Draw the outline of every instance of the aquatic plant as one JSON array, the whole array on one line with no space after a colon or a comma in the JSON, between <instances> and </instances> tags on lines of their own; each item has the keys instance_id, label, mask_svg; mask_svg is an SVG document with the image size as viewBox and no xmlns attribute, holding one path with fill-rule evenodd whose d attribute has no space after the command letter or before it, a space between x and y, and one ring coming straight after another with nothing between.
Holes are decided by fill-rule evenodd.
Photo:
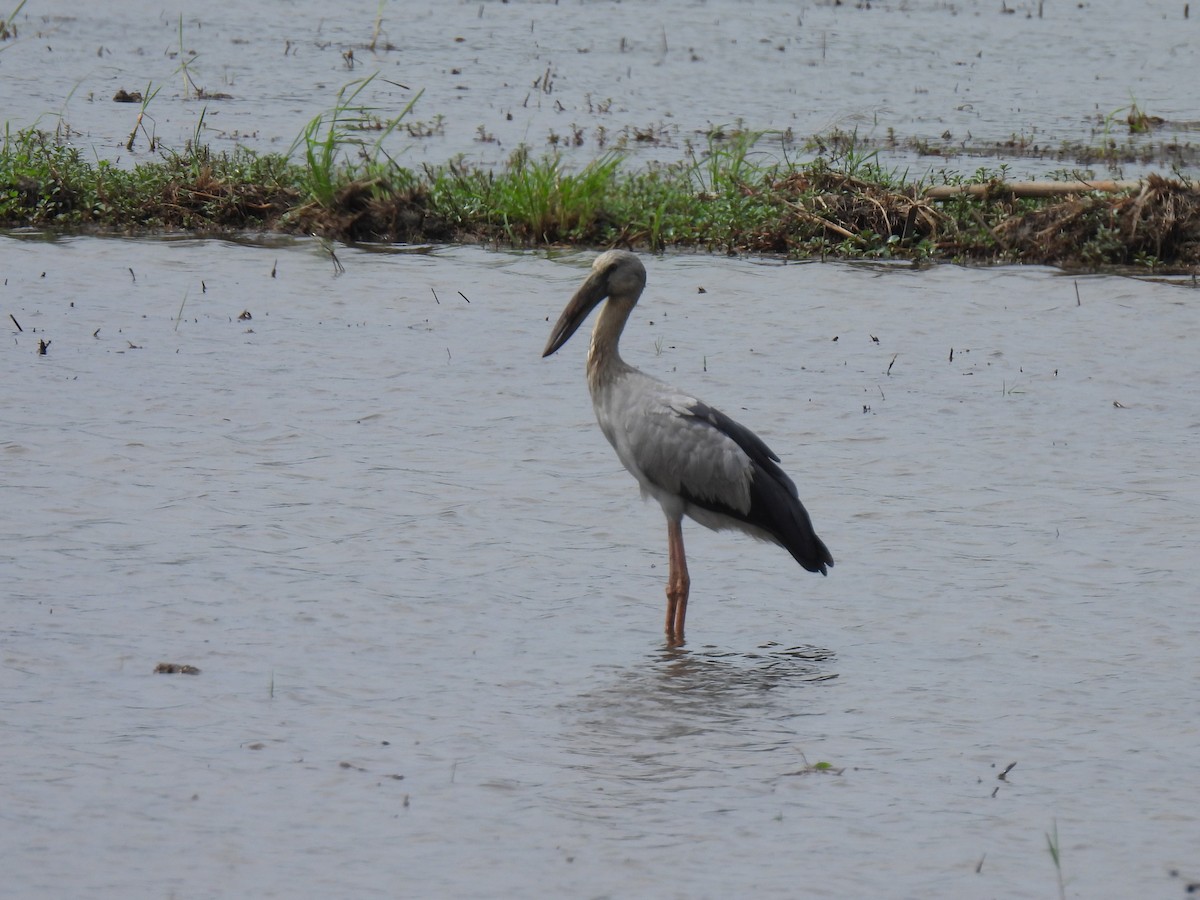
<instances>
[{"instance_id":1,"label":"aquatic plant","mask_svg":"<svg viewBox=\"0 0 1200 900\"><path fill-rule=\"evenodd\" d=\"M1200 188L1188 178L1153 176L1134 182L1080 183L1079 172L1063 183L1012 184L1004 166L963 175L946 169L917 180L880 166L872 150L845 145L800 163L757 149L759 137L745 130L709 134L709 147L675 163L630 168L625 154L610 150L583 166L572 166L559 154L536 156L522 147L499 170L476 168L459 159L413 171L386 152L381 141L396 130L421 94L411 99L399 116L385 119L359 99L373 76L343 87L332 110L313 119L286 156L238 149L217 154L200 141L205 112L201 111L193 138L179 151L161 148L141 121L137 127L155 144L157 157L125 169L107 161L90 162L58 132L6 129L0 149L0 226L67 229L240 231L247 229L313 233L335 240L476 241L521 246L557 244L697 249L807 257L1048 263L1075 267L1135 266L1163 271L1191 271L1200 264ZM150 85L142 97L143 109L157 91Z\"/></svg>"},{"instance_id":2,"label":"aquatic plant","mask_svg":"<svg viewBox=\"0 0 1200 900\"><path fill-rule=\"evenodd\" d=\"M242 149L218 155L199 145L181 154L165 154L160 160L125 169L103 160L92 164L76 148L56 142L53 136L33 129L14 131L6 128L0 151L0 224L25 227L96 228L126 232L163 229L240 230L277 222L300 203L299 172L278 155L258 155Z\"/></svg>"},{"instance_id":3,"label":"aquatic plant","mask_svg":"<svg viewBox=\"0 0 1200 900\"><path fill-rule=\"evenodd\" d=\"M0 41L5 41L17 36L17 28L14 22L25 4L26 0L19 0L15 8L4 18L0 18Z\"/></svg>"},{"instance_id":4,"label":"aquatic plant","mask_svg":"<svg viewBox=\"0 0 1200 900\"><path fill-rule=\"evenodd\" d=\"M383 120L379 115L379 108L358 103L358 98L377 77L378 72L342 86L331 109L314 117L285 154L289 158L303 146L305 165L304 184L314 202L325 207L332 207L339 188L364 176L363 168L378 167L384 140L398 128L423 94L423 90L418 92L397 115ZM369 130L378 134L370 145L361 135ZM345 158L346 148L354 148L358 155L357 159Z\"/></svg>"},{"instance_id":5,"label":"aquatic plant","mask_svg":"<svg viewBox=\"0 0 1200 900\"><path fill-rule=\"evenodd\" d=\"M1052 827L1052 833L1045 833L1048 849L1055 867L1059 897L1065 900L1066 895L1059 838L1056 819Z\"/></svg>"},{"instance_id":6,"label":"aquatic plant","mask_svg":"<svg viewBox=\"0 0 1200 900\"><path fill-rule=\"evenodd\" d=\"M145 121L147 117L147 109L149 105L159 92L162 86L152 89L152 83L148 83L145 92L140 95L140 107L136 119L125 146L127 150L132 151L139 129L146 136L150 151L154 152L157 148L157 141L153 132L146 132Z\"/></svg>"},{"instance_id":7,"label":"aquatic plant","mask_svg":"<svg viewBox=\"0 0 1200 900\"><path fill-rule=\"evenodd\" d=\"M577 172L567 169L558 154L532 160L526 148L521 148L513 156L503 177L489 180L488 208L512 240L548 243L572 239L587 233L596 226L600 212L611 192L614 178L623 158L619 153L610 152L589 163Z\"/></svg>"},{"instance_id":8,"label":"aquatic plant","mask_svg":"<svg viewBox=\"0 0 1200 900\"><path fill-rule=\"evenodd\" d=\"M178 18L178 49L177 56L179 60L179 65L176 70L175 74L181 74L183 79L183 96L186 100L194 93L198 95L202 89L197 87L191 76L190 66L199 56L185 50L183 38L183 24L182 13Z\"/></svg>"}]
</instances>

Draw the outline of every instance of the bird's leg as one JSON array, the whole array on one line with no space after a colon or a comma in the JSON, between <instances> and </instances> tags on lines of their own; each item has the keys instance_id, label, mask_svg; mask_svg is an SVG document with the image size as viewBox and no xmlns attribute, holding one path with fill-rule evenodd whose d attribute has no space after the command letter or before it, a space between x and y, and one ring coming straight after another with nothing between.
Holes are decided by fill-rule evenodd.
<instances>
[{"instance_id":1,"label":"bird's leg","mask_svg":"<svg viewBox=\"0 0 1200 900\"><path fill-rule=\"evenodd\" d=\"M684 628L690 584L683 542L681 521L668 521L669 575L666 591L668 603L665 629L669 645L682 645L684 638Z\"/></svg>"}]
</instances>

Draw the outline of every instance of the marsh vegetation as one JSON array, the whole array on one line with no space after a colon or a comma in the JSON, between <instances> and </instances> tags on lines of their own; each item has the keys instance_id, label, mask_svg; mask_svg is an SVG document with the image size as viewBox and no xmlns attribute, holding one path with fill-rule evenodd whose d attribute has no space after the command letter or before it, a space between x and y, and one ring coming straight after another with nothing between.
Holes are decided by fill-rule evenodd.
<instances>
[{"instance_id":1,"label":"marsh vegetation","mask_svg":"<svg viewBox=\"0 0 1200 900\"><path fill-rule=\"evenodd\" d=\"M1087 176L1064 173L1062 188L1027 197L1007 183L1004 169L960 174L944 170L936 177L913 180L879 165L874 153L843 142L826 144L808 161L794 162L755 149L762 135L745 131L708 139L706 146L678 163L634 166L620 151L610 150L575 168L554 152L538 155L521 147L500 170L485 170L454 161L412 170L383 151L380 137L401 125L399 118L364 131L365 112L344 106L314 119L287 155L244 150L216 152L198 143L173 151L160 147L157 159L127 168L102 160L92 162L61 136L33 129L6 133L0 151L0 227L123 233L183 231L210 234L251 231L314 233L342 241L471 242L508 246L622 246L659 251L670 248L815 257L1042 263L1076 267L1133 266L1185 271L1200 263L1200 191L1191 180L1153 176L1109 191L1089 191L1078 182ZM933 190L947 185L981 185L973 191Z\"/></svg>"}]
</instances>

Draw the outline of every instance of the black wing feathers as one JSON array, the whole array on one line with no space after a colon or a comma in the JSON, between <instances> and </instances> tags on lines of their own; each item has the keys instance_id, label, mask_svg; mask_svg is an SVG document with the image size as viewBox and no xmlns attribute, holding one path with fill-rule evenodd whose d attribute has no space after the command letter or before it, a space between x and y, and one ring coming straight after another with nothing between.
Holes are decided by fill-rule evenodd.
<instances>
[{"instance_id":1,"label":"black wing feathers","mask_svg":"<svg viewBox=\"0 0 1200 900\"><path fill-rule=\"evenodd\" d=\"M706 423L731 439L745 452L753 468L750 492L751 502L749 513L743 513L711 499L697 498L683 493L689 503L759 528L771 535L808 571L826 574L826 569L835 563L828 549L816 534L806 510L799 500L795 485L778 464L779 459L758 436L723 413L698 401L687 410L690 416Z\"/></svg>"}]
</instances>

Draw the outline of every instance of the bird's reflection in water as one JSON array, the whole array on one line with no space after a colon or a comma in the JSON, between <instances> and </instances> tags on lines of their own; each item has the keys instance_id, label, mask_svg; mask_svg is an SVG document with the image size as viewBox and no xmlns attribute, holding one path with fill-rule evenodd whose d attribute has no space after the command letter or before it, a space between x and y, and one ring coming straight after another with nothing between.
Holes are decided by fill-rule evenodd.
<instances>
[{"instance_id":1,"label":"bird's reflection in water","mask_svg":"<svg viewBox=\"0 0 1200 900\"><path fill-rule=\"evenodd\" d=\"M712 788L744 777L757 782L795 768L804 744L820 731L815 721L825 713L829 700L823 687L836 679L833 652L812 646L785 648L770 644L753 653L733 653L710 647L693 650L668 646L638 664L617 671L604 685L581 695L573 706L565 738L571 766L587 775L595 791L586 804L588 816L614 814L625 804L640 805L666 799L665 791ZM778 753L769 764L763 754ZM647 782L657 785L655 792L646 790Z\"/></svg>"},{"instance_id":2,"label":"bird's reflection in water","mask_svg":"<svg viewBox=\"0 0 1200 900\"><path fill-rule=\"evenodd\" d=\"M835 659L832 651L812 646L782 648L775 644L767 644L759 648L759 652L737 653L710 648L692 651L685 648L667 645L655 655L656 669L663 680L682 679L681 689L712 689L720 692L734 690L769 690L791 681L820 682L838 677L824 665Z\"/></svg>"}]
</instances>

